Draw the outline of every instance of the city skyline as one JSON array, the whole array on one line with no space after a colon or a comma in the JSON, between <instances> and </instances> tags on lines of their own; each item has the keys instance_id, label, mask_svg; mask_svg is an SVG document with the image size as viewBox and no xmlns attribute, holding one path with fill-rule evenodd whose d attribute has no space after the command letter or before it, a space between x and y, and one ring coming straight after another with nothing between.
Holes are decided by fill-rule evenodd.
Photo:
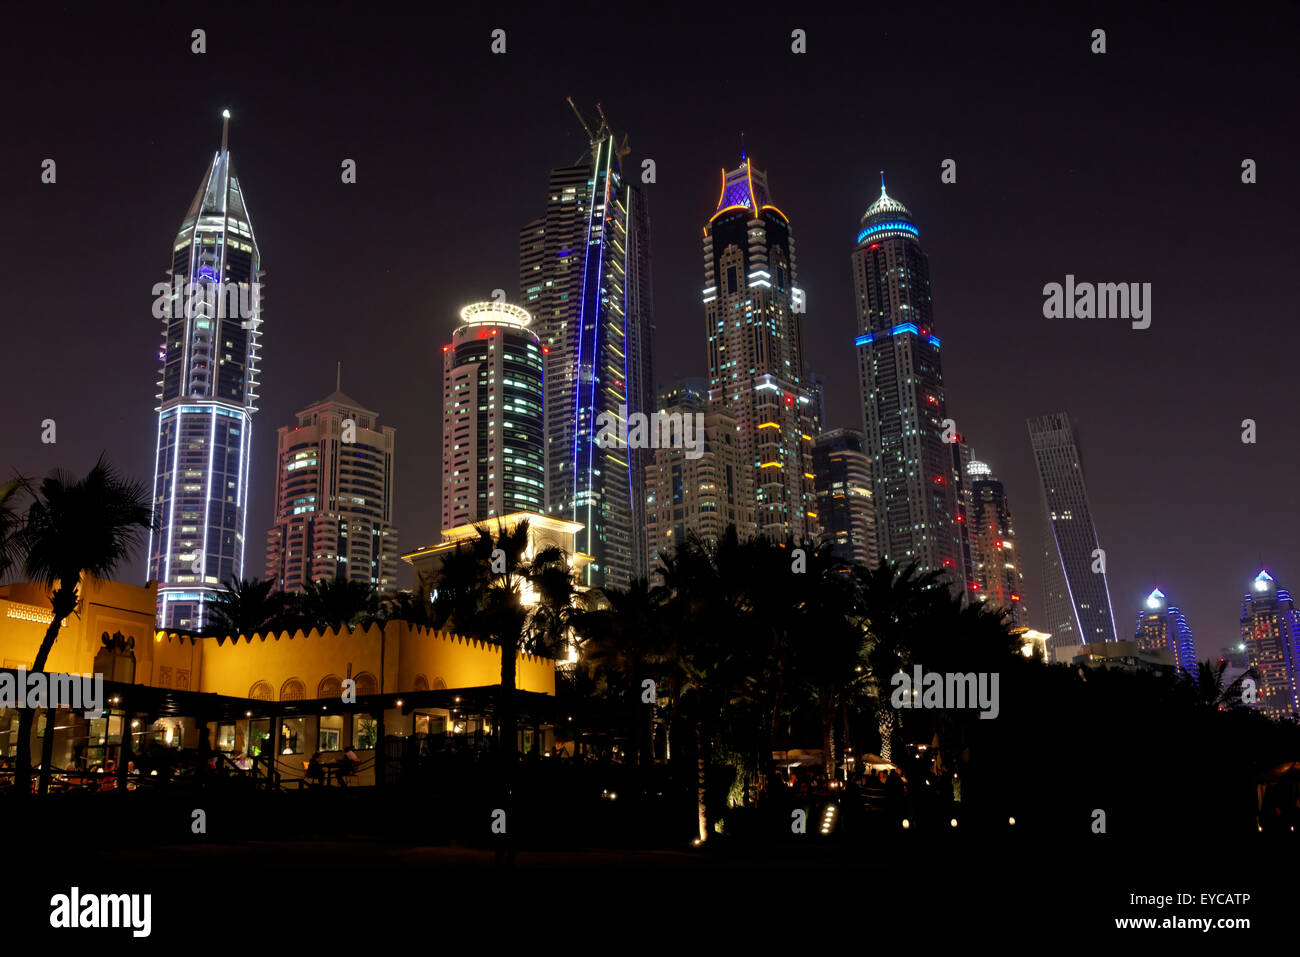
<instances>
[{"instance_id":1,"label":"city skyline","mask_svg":"<svg viewBox=\"0 0 1300 957\"><path fill-rule=\"evenodd\" d=\"M1204 397L1175 389L1204 347L1186 345L1218 322L1229 303L1203 288L1187 298L1176 279L1192 279L1184 268L1145 258L1143 239L1190 234L1192 195L1233 194L1241 215L1260 221L1266 234L1294 191L1277 176L1254 188L1240 184L1236 155L1200 161L1187 152L1173 188L1153 181L1174 158L1169 152L1082 175L1063 153L1050 166L1064 195L1040 214L1026 208L1024 170L998 169L955 146L930 143L917 130L899 135L906 149L864 133L860 143L807 130L827 167L818 170L782 140L798 127L737 110L735 123L768 167L780 170L781 195L799 223L801 280L808 290L809 364L827 381L828 428L855 427L852 365L839 353L852 322L841 251L880 165L889 171L891 186L925 222L943 328L946 384L958 398L961 430L999 470L1024 526L1035 499L1022 420L1057 407L1069 410L1088 438L1090 494L1112 575L1112 599L1127 610L1158 581L1179 595L1200 639L1231 636L1243 577L1265 564L1286 581L1297 563L1290 536L1252 511L1253 495L1242 495L1221 513L1189 520L1197 500L1167 477L1212 474L1203 481L1255 489L1295 452L1281 446L1287 397L1281 357L1257 357L1229 341L1199 368L1248 363L1252 374ZM472 259L435 263L445 251L391 205L348 195L338 180L338 163L363 147L358 102L323 130L281 131L274 100L254 105L249 92L210 91L211 103L193 109L193 133L156 158L139 151L103 159L115 188L128 190L137 215L124 246L113 249L108 288L119 323L111 342L69 309L57 314L70 332L63 356L71 383L99 381L97 409L76 388L51 396L49 380L16 368L14 415L30 427L6 438L6 464L37 476L55 466L84 467L102 447L136 477L147 478L151 456L146 393L151 340L146 293L158 276L159 234L174 234L176 183L192 192L193 167L218 128L212 118L228 104L270 274L271 315L285 320L267 346L264 421L282 422L319 392L313 387L342 357L348 379L405 437L395 516L410 546L437 538L437 499L410 478L431 472L439 444L428 431L438 412L421 401L457 307L510 284L514 219L479 215L450 197L449 227L465 235ZM565 87L565 77L522 98L533 119L509 152L509 166L523 183L509 205L532 207L554 158L580 152L562 97L571 92L617 104L620 121L635 131L633 160L655 156L660 180L653 187L656 260L678 261L656 276L655 293L663 301L659 380L702 372L698 300L698 234L687 228L716 188L715 154L724 155L735 135L716 122L684 152L667 144L666 108L652 108L641 93ZM1042 284L1090 272L1100 278L1153 278L1157 311L1152 329L1132 333L1126 323L1050 322L1040 316ZM60 161L58 186L24 186L16 235L30 232L47 216L61 229L65 189L77 196L103 189L106 173L89 171L66 146L158 140L160 127L143 117L116 116L110 125L89 115L85 140L54 139L48 152ZM322 283L316 269L329 245L313 239L339 218L355 218L383 255L350 250L351 275ZM270 524L273 430L254 430L250 523L255 538ZM275 171L296 146L330 136L331 153L300 188ZM46 242L9 255L48 289L66 284ZM1107 217L1124 208L1131 175L1151 191L1140 200L1165 218L1140 230ZM989 232L1021 252L1015 283L984 273ZM406 168L392 149L359 158L358 189L378 189L388 162L406 186ZM410 324L394 343L369 342L353 316L372 309ZM1089 225L1119 235L1116 258L1081 249ZM1076 205L1051 242L1038 235L1052 216L1087 199L1108 201L1096 215ZM82 111L55 84L48 102L62 124ZM962 171L955 186L939 183L939 161L952 151ZM1288 307L1265 291L1250 311L1283 317ZM47 416L59 422L59 443L42 447L37 424ZM1239 422L1248 416L1260 422L1259 445L1242 445ZM1255 254L1280 263L1286 250L1280 231ZM20 103L18 123L38 131L45 121ZM398 293L396 273L434 272ZM112 376L86 374L103 354L114 364ZM676 122L704 123L706 110L678 110ZM1117 51L1115 61L1130 79L1143 68ZM1285 156L1275 131L1257 155ZM1035 353L1053 372L1043 377L1025 363ZM1162 464L1145 472L1130 467L1139 454ZM1020 155L1035 156L1023 136L1011 135ZM383 217L357 209L361 202L390 209ZM381 242L385 219L403 239ZM472 164L452 160L447 175L474 170ZM131 88L123 67L105 81ZM1260 142L1243 118L1240 142ZM1041 607L1041 583L1030 581L1029 596ZM244 568L262 568L255 547ZM13 158L21 180L28 158ZM1047 388L1020 380L1050 378ZM20 333L15 346L36 348ZM143 560L129 570L143 579Z\"/></svg>"}]
</instances>

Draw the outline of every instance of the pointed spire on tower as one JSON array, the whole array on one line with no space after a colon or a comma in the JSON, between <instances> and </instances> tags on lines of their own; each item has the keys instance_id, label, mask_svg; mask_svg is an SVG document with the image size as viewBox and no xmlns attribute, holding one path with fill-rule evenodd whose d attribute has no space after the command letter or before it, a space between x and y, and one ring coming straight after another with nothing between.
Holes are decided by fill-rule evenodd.
<instances>
[{"instance_id":1,"label":"pointed spire on tower","mask_svg":"<svg viewBox=\"0 0 1300 957\"><path fill-rule=\"evenodd\" d=\"M746 154L744 142L744 134L743 129L740 133L740 142L741 148L740 153L742 162L746 160Z\"/></svg>"},{"instance_id":2,"label":"pointed spire on tower","mask_svg":"<svg viewBox=\"0 0 1300 957\"><path fill-rule=\"evenodd\" d=\"M884 196L886 195L885 184L885 174L883 169L880 170L881 186L881 195Z\"/></svg>"},{"instance_id":3,"label":"pointed spire on tower","mask_svg":"<svg viewBox=\"0 0 1300 957\"><path fill-rule=\"evenodd\" d=\"M231 112L226 108L222 113L223 120L221 144L221 151L225 153L228 149L228 129Z\"/></svg>"},{"instance_id":4,"label":"pointed spire on tower","mask_svg":"<svg viewBox=\"0 0 1300 957\"><path fill-rule=\"evenodd\" d=\"M336 381L336 391L341 391L341 361L337 362Z\"/></svg>"}]
</instances>

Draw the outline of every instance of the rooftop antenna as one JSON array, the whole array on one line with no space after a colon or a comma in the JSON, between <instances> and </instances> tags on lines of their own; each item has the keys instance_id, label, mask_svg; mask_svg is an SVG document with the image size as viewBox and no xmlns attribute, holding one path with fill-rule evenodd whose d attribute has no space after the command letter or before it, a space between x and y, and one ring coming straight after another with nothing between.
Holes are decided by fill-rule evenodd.
<instances>
[{"instance_id":1,"label":"rooftop antenna","mask_svg":"<svg viewBox=\"0 0 1300 957\"><path fill-rule=\"evenodd\" d=\"M336 379L336 391L341 391L341 361L337 362Z\"/></svg>"},{"instance_id":2,"label":"rooftop antenna","mask_svg":"<svg viewBox=\"0 0 1300 957\"><path fill-rule=\"evenodd\" d=\"M886 194L885 185L885 174L883 169L880 170L881 184L881 191L883 197Z\"/></svg>"},{"instance_id":3,"label":"rooftop antenna","mask_svg":"<svg viewBox=\"0 0 1300 957\"><path fill-rule=\"evenodd\" d=\"M221 144L221 151L224 152L228 150L228 129L230 117L230 110L226 109L222 111L223 122Z\"/></svg>"},{"instance_id":4,"label":"rooftop antenna","mask_svg":"<svg viewBox=\"0 0 1300 957\"><path fill-rule=\"evenodd\" d=\"M740 130L741 155L742 161L746 159L746 154L744 142L744 132Z\"/></svg>"}]
</instances>

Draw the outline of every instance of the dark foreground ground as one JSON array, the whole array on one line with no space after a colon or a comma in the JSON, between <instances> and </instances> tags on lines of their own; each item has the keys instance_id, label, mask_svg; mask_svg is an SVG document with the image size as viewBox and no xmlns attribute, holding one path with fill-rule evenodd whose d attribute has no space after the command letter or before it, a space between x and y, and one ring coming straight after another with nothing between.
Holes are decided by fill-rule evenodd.
<instances>
[{"instance_id":1,"label":"dark foreground ground","mask_svg":"<svg viewBox=\"0 0 1300 957\"><path fill-rule=\"evenodd\" d=\"M1236 946L1300 932L1294 901L1300 836L1287 830L1228 834L1213 821L1182 833L1116 821L1105 835L1057 826L996 826L986 820L916 822L906 830L877 822L846 821L827 836L814 816L805 835L793 835L779 820L755 820L737 834L713 836L703 849L677 838L656 810L598 802L540 820L517 813L510 837L492 836L488 809L473 802L458 807L421 794L357 793L345 795L260 795L234 801L201 796L125 796L45 803L43 810L26 811L4 802L6 888L3 926L18 939L47 935L53 944L121 949L256 946L255 952L470 946L490 952L518 945L594 953L691 941L728 950L746 945L868 949L883 945L927 950L943 941L1021 949L1087 938L1146 938L1132 946ZM151 894L150 937L135 939L127 929L50 929L52 896L78 893ZM1123 918L1249 920L1250 928L1116 928ZM206 831L194 834L194 811L203 810Z\"/></svg>"}]
</instances>

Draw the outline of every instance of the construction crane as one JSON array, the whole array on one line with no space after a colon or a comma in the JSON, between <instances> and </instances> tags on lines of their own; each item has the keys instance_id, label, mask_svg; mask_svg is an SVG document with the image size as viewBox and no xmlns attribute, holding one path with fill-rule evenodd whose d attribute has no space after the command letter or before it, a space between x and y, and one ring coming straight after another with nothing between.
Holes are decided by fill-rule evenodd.
<instances>
[{"instance_id":1,"label":"construction crane","mask_svg":"<svg viewBox=\"0 0 1300 957\"><path fill-rule=\"evenodd\" d=\"M591 128L574 102L573 97L569 96L567 101L581 124L589 139L590 144L594 147L606 139L614 136L603 111L602 104L597 102L596 107L600 120L600 125L594 133ZM621 140L615 145L615 155L620 162L630 151L628 134L624 134Z\"/></svg>"}]
</instances>

